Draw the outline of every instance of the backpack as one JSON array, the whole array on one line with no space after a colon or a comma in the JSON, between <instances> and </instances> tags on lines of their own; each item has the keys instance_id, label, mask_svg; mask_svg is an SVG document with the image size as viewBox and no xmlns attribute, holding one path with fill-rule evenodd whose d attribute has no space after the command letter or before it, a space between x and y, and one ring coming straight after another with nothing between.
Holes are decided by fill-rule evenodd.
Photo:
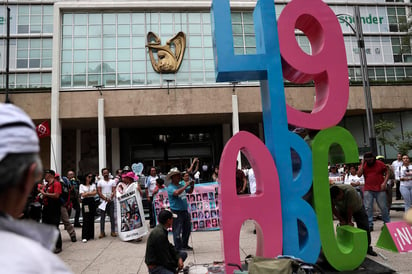
<instances>
[{"instance_id":1,"label":"backpack","mask_svg":"<svg viewBox=\"0 0 412 274\"><path fill-rule=\"evenodd\" d=\"M391 165L387 164L386 165L387 169L388 167L389 173L389 178L387 179L391 180L395 179L395 175Z\"/></svg>"},{"instance_id":2,"label":"backpack","mask_svg":"<svg viewBox=\"0 0 412 274\"><path fill-rule=\"evenodd\" d=\"M62 189L62 192L59 198L62 205L67 205L70 200L70 182L68 179L68 178L63 176L61 180L60 181Z\"/></svg>"}]
</instances>

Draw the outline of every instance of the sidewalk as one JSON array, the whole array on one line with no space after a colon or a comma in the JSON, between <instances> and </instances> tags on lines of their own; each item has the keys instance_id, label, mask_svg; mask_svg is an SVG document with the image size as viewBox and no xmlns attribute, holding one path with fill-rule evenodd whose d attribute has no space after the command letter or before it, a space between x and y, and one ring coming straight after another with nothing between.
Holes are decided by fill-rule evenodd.
<instances>
[{"instance_id":1,"label":"sidewalk","mask_svg":"<svg viewBox=\"0 0 412 274\"><path fill-rule=\"evenodd\" d=\"M101 274L108 273L148 273L144 260L147 236L145 236L142 242L123 242L118 239L109 236L102 239L98 239L99 231L99 224L95 223L95 239L86 243L81 243L81 228L76 228L78 242L71 243L69 235L61 227L63 242L63 252L58 255L70 267L74 273ZM189 244L195 249L189 253L185 265L192 263L197 265L204 264L209 264L215 261L223 261L223 256L221 252L220 231L214 231L210 232L192 232ZM379 256L370 258L393 269L402 274L412 273L412 253L400 254L374 247ZM240 253L241 259L250 254L255 254L256 236L253 232L254 226L252 221L247 221L242 228L240 236ZM380 234L383 222L379 220L374 222L375 230L371 233L373 246L374 246ZM401 221L403 216L403 211L395 211L391 210L391 221ZM110 231L110 222L106 223L106 231ZM170 233L169 240L173 243L172 237Z\"/></svg>"}]
</instances>

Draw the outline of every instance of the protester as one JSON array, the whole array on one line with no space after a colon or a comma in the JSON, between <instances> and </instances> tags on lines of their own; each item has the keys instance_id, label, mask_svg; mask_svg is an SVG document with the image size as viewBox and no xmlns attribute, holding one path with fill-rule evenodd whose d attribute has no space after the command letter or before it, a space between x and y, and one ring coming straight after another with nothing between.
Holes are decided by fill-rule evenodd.
<instances>
[{"instance_id":1,"label":"protester","mask_svg":"<svg viewBox=\"0 0 412 274\"><path fill-rule=\"evenodd\" d=\"M192 194L194 187L194 181L189 180L186 182L180 181L181 177L180 171L176 168L172 168L167 175L167 179L172 181L167 188L170 204L170 208L172 209L173 213L177 214L177 219L173 223L173 237L176 248L178 250L184 249L189 250L193 250L193 248L188 245L191 229L191 219L190 214L187 209L188 207L186 193Z\"/></svg>"},{"instance_id":2,"label":"protester","mask_svg":"<svg viewBox=\"0 0 412 274\"><path fill-rule=\"evenodd\" d=\"M38 155L40 148L34 125L30 118L19 108L10 104L0 104L0 221L0 264L2 273L57 273L71 273L61 260L50 251L55 245L56 240L59 234L55 227L24 220L17 220L21 215L28 196L37 180L41 177L42 169L41 161Z\"/></svg>"},{"instance_id":3,"label":"protester","mask_svg":"<svg viewBox=\"0 0 412 274\"><path fill-rule=\"evenodd\" d=\"M46 170L44 173L44 177L47 184L40 192L43 196L43 203L42 222L46 224L50 224L55 226L58 230L59 233L54 252L57 254L62 251L62 243L61 234L59 228L60 221L61 217L61 202L59 198L62 192L61 185L59 181L55 179L55 170Z\"/></svg>"},{"instance_id":4,"label":"protester","mask_svg":"<svg viewBox=\"0 0 412 274\"><path fill-rule=\"evenodd\" d=\"M405 207L405 211L406 213L411 206L412 200L412 165L410 164L410 160L408 156L409 155L402 155L403 165L401 166L400 177L400 190L401 194L404 199Z\"/></svg>"},{"instance_id":5,"label":"protester","mask_svg":"<svg viewBox=\"0 0 412 274\"><path fill-rule=\"evenodd\" d=\"M401 200L402 197L400 191L400 171L401 167L403 164L402 158L402 154L400 153L397 154L397 159L393 161L391 166L395 176L396 195L396 200Z\"/></svg>"},{"instance_id":6,"label":"protester","mask_svg":"<svg viewBox=\"0 0 412 274\"><path fill-rule=\"evenodd\" d=\"M72 205L72 209L76 210L75 211L74 223L74 227L81 227L81 225L79 221L81 208L80 210L79 196L79 192L80 182L76 179L74 170L69 170L67 173L67 178L70 182L70 200ZM69 216L71 213L71 211L69 211Z\"/></svg>"},{"instance_id":7,"label":"protester","mask_svg":"<svg viewBox=\"0 0 412 274\"><path fill-rule=\"evenodd\" d=\"M95 182L95 176L91 173L87 173L87 175L85 178L84 184L80 185L79 190L80 195L82 202L82 214L83 218L82 235L82 242L86 243L89 240L94 239L94 221L96 210L96 204L94 198L97 192Z\"/></svg>"},{"instance_id":8,"label":"protester","mask_svg":"<svg viewBox=\"0 0 412 274\"><path fill-rule=\"evenodd\" d=\"M159 224L152 230L149 236L146 247L145 262L150 273L172 274L177 273L177 270L182 270L184 265L183 263L187 257L187 253L182 251L177 251L173 245L169 242L167 229L170 229L173 225L173 220L174 214L167 210L163 210L159 212L158 220Z\"/></svg>"},{"instance_id":9,"label":"protester","mask_svg":"<svg viewBox=\"0 0 412 274\"><path fill-rule=\"evenodd\" d=\"M360 166L357 174L359 177L363 175L365 180L364 191L364 205L368 216L369 226L370 231L373 231L373 202L375 199L381 211L384 223L390 222L389 211L387 206L386 193L386 186L389 176L389 171L386 165L382 162L376 160L375 155L370 152L365 153Z\"/></svg>"},{"instance_id":10,"label":"protester","mask_svg":"<svg viewBox=\"0 0 412 274\"><path fill-rule=\"evenodd\" d=\"M150 206L149 207L150 228L154 228L155 224L155 219L153 211L153 192L156 186L156 180L161 177L157 176L157 172L155 167L151 167L150 171L150 175L146 177L145 184L146 189L145 191L147 200Z\"/></svg>"},{"instance_id":11,"label":"protester","mask_svg":"<svg viewBox=\"0 0 412 274\"><path fill-rule=\"evenodd\" d=\"M367 254L373 256L377 256L377 253L373 249L371 245L371 238L368 221L368 217L364 208L362 201L355 188L349 185L343 184L338 185L334 185L330 188L330 192L332 203L332 211L334 215L338 218L340 225L349 225L353 227L352 218L355 220L357 227L366 231L368 240L368 245Z\"/></svg>"},{"instance_id":12,"label":"protester","mask_svg":"<svg viewBox=\"0 0 412 274\"><path fill-rule=\"evenodd\" d=\"M62 187L62 192L59 198L61 203L60 209L61 211L61 220L64 226L65 231L66 230L70 237L72 242L76 242L77 241L76 234L75 230L73 226L70 222L69 216L71 211L72 205L70 197L70 183L67 177L60 178L60 176L57 172L55 175L55 180L59 181Z\"/></svg>"},{"instance_id":13,"label":"protester","mask_svg":"<svg viewBox=\"0 0 412 274\"><path fill-rule=\"evenodd\" d=\"M101 171L104 179L99 180L97 184L97 192L101 200L102 204L99 206L101 210L100 213L101 218L100 221L100 233L99 238L103 238L106 236L105 231L105 222L106 212L109 216L111 225L111 237L117 237L116 228L115 228L114 205L115 192L116 184L114 180L109 178L110 173L107 168L103 168Z\"/></svg>"}]
</instances>

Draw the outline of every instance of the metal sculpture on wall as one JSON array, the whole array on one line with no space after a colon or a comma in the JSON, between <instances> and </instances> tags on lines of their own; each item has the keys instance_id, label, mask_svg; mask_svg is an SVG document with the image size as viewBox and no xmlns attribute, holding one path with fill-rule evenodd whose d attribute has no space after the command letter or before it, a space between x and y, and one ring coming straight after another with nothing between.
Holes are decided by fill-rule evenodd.
<instances>
[{"instance_id":1,"label":"metal sculpture on wall","mask_svg":"<svg viewBox=\"0 0 412 274\"><path fill-rule=\"evenodd\" d=\"M166 45L161 45L161 41L159 37L153 32L149 32L147 35L147 43L146 47L148 48L149 52L150 59L154 70L159 73L176 73L178 70L182 62L186 46L186 35L182 32L177 33L177 34L166 42Z\"/></svg>"}]
</instances>

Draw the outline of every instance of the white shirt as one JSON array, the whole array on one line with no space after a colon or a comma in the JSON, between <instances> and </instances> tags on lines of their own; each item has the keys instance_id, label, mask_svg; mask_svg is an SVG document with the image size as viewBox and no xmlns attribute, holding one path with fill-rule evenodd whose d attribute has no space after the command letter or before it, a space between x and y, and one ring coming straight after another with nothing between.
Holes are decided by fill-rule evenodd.
<instances>
[{"instance_id":1,"label":"white shirt","mask_svg":"<svg viewBox=\"0 0 412 274\"><path fill-rule=\"evenodd\" d=\"M257 193L256 192L256 180L253 169L251 167L248 171L248 177L250 190L251 194Z\"/></svg>"},{"instance_id":2,"label":"white shirt","mask_svg":"<svg viewBox=\"0 0 412 274\"><path fill-rule=\"evenodd\" d=\"M405 186L412 186L412 165L407 166L409 167L401 166L401 173L400 178L405 178L408 180L402 180L400 181L400 185Z\"/></svg>"},{"instance_id":3,"label":"white shirt","mask_svg":"<svg viewBox=\"0 0 412 274\"><path fill-rule=\"evenodd\" d=\"M93 192L94 191L96 190L96 186L94 183L88 186L81 184L79 188L79 192L80 194ZM83 197L80 198L83 199Z\"/></svg>"},{"instance_id":4,"label":"white shirt","mask_svg":"<svg viewBox=\"0 0 412 274\"><path fill-rule=\"evenodd\" d=\"M112 188L117 186L114 180L112 179L108 179L110 180L106 181L103 179L101 180L99 180L97 184L98 187L101 187L101 191L103 195L105 197L110 199L112 194Z\"/></svg>"},{"instance_id":5,"label":"white shirt","mask_svg":"<svg viewBox=\"0 0 412 274\"><path fill-rule=\"evenodd\" d=\"M153 196L153 192L156 186L156 182L157 178L160 178L157 175L154 177L150 175L146 179L146 187L148 190L149 196L151 197Z\"/></svg>"},{"instance_id":6,"label":"white shirt","mask_svg":"<svg viewBox=\"0 0 412 274\"><path fill-rule=\"evenodd\" d=\"M395 177L396 180L400 180L400 171L399 166L400 168L403 164L403 161L402 160L400 161L397 160L393 161L391 165L393 169Z\"/></svg>"},{"instance_id":7,"label":"white shirt","mask_svg":"<svg viewBox=\"0 0 412 274\"><path fill-rule=\"evenodd\" d=\"M364 184L364 179L363 175L360 177L359 178L356 174L354 175L353 175L349 173L349 174L345 176L345 180L344 183L347 184L355 183L359 182L361 187L362 184L363 186Z\"/></svg>"}]
</instances>

